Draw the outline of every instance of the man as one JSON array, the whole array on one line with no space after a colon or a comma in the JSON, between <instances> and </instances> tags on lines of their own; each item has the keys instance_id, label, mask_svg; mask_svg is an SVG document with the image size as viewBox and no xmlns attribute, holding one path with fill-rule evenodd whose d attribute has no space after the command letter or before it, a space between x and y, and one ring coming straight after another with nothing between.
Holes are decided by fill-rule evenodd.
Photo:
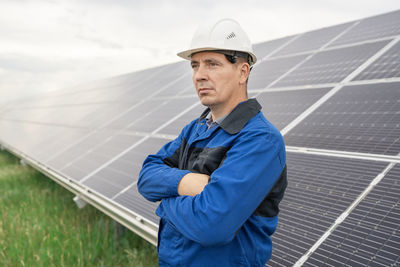
<instances>
[{"instance_id":1,"label":"man","mask_svg":"<svg viewBox=\"0 0 400 267\"><path fill-rule=\"evenodd\" d=\"M159 266L264 266L271 256L272 243L270 238L277 226L278 205L283 196L287 184L286 175L286 159L284 141L279 131L260 112L261 107L255 99L247 99L247 82L251 67L256 61L256 57L253 53L250 40L237 22L230 19L223 19L214 24L199 28L193 37L191 49L177 54L190 61L193 72L193 82L201 103L208 107L202 115L183 128L178 138L164 146L157 154L148 156L144 163L139 177L138 186L139 192L150 201L161 201L156 213L160 218L158 242Z\"/></svg>"}]
</instances>

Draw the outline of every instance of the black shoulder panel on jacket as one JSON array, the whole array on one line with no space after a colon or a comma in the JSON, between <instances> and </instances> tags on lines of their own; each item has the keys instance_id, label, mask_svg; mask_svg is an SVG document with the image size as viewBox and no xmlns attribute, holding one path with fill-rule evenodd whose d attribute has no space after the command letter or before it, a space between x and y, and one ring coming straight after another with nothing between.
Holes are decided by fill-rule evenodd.
<instances>
[{"instance_id":1,"label":"black shoulder panel on jacket","mask_svg":"<svg viewBox=\"0 0 400 267\"><path fill-rule=\"evenodd\" d=\"M193 172L205 174L210 175L221 165L226 156L226 152L230 149L227 147L220 146L213 148L195 148L190 152L188 166L189 170Z\"/></svg>"},{"instance_id":2,"label":"black shoulder panel on jacket","mask_svg":"<svg viewBox=\"0 0 400 267\"><path fill-rule=\"evenodd\" d=\"M182 138L182 140L181 144L178 149L174 152L174 154L167 158L164 158L163 161L166 165L173 168L177 168L181 169L179 165L180 165L180 156L183 152L184 148L187 146L187 142L185 138Z\"/></svg>"},{"instance_id":3,"label":"black shoulder panel on jacket","mask_svg":"<svg viewBox=\"0 0 400 267\"><path fill-rule=\"evenodd\" d=\"M221 146L213 148L202 148L190 146L183 137L180 147L169 157L163 159L163 162L170 167L177 168L183 170L188 170L195 173L200 173L210 175L218 168L226 157L226 153L230 148Z\"/></svg>"},{"instance_id":4,"label":"black shoulder panel on jacket","mask_svg":"<svg viewBox=\"0 0 400 267\"><path fill-rule=\"evenodd\" d=\"M268 194L258 207L254 213L254 215L265 217L273 217L279 214L279 204L282 199L284 195L284 193L288 183L287 180L287 169L286 164L280 176Z\"/></svg>"}]
</instances>

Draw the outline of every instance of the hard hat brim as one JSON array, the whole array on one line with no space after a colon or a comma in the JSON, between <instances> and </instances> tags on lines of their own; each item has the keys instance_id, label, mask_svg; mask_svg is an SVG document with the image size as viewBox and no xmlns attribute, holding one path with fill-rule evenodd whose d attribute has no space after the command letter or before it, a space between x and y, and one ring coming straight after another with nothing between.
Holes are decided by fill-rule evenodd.
<instances>
[{"instance_id":1,"label":"hard hat brim","mask_svg":"<svg viewBox=\"0 0 400 267\"><path fill-rule=\"evenodd\" d=\"M186 50L178 53L176 54L180 57L187 60L191 60L191 56L196 53L201 52L212 51L221 50L221 49L221 48L211 47L201 47L203 48L198 48ZM256 63L257 59L256 55L255 54L248 51L235 50L231 50L229 51L238 51L243 52L249 54L251 58L251 62L249 62L250 66L254 65ZM226 49L222 49L223 50L229 50L225 48Z\"/></svg>"}]
</instances>

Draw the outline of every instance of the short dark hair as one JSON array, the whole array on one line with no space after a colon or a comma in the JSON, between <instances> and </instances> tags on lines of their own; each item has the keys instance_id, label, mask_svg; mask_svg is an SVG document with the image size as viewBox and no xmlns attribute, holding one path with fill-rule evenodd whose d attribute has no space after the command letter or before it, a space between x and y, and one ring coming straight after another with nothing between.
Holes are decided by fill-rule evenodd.
<instances>
[{"instance_id":1,"label":"short dark hair","mask_svg":"<svg viewBox=\"0 0 400 267\"><path fill-rule=\"evenodd\" d=\"M237 60L239 57L245 59L246 62L250 65L251 60L251 56L248 53L239 51L221 50L217 50L213 52L215 52L224 54L228 61L234 64L238 61Z\"/></svg>"}]
</instances>

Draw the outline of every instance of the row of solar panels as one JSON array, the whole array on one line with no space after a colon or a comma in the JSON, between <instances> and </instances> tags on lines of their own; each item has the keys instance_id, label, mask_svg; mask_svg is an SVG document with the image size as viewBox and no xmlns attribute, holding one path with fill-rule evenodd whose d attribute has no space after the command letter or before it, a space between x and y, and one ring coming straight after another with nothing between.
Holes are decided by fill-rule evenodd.
<instances>
[{"instance_id":1,"label":"row of solar panels","mask_svg":"<svg viewBox=\"0 0 400 267\"><path fill-rule=\"evenodd\" d=\"M2 129L11 129L2 133L11 143L16 144L42 161L60 170L68 170L66 164L74 168L80 165L78 155L84 159L86 149L95 146L104 149L109 157L113 157L112 149L117 154L130 144L148 134L155 133L167 138L175 136L186 123L199 115L203 109L196 97L160 99L154 98L141 103L125 106L121 101L116 104L87 104L80 106L58 106L13 108L1 115ZM400 119L399 114L400 82L382 82L357 85L349 85L342 88L286 134L285 139L287 145L293 146L397 156L400 151ZM263 111L278 129L282 130L297 117L309 108L318 100L330 92L333 88L314 88L264 92L256 95L263 107ZM83 178L85 174L72 173L66 172L76 179ZM180 116L164 127L159 127L176 116ZM103 153L91 152L98 155ZM75 164L71 164L72 159Z\"/></svg>"},{"instance_id":2,"label":"row of solar panels","mask_svg":"<svg viewBox=\"0 0 400 267\"><path fill-rule=\"evenodd\" d=\"M281 206L280 224L273 238L275 247L270 266L289 266L301 259L311 266L369 263L378 266L398 263L400 252L399 228L400 222L398 185L400 154L400 11L255 45L256 54L262 59L253 69L249 83L250 95L257 98L263 106L263 112L284 134L285 141L288 146L289 187ZM136 182L138 173L145 156L155 152L164 144L176 136L184 125L198 116L203 110L192 89L189 66L184 61L89 84L85 86L57 91L8 103L0 107L0 143L21 156L29 159L44 171L49 170L56 179L66 178L86 198L113 205L110 209L118 208L121 214L134 214L145 230L147 226L157 227L157 219L154 214L155 204L146 201L137 193ZM333 232L319 247L314 246L327 231ZM357 200L361 196L360 202L347 218L343 217ZM377 177L382 180L374 187L369 187ZM338 218L345 218L339 225Z\"/></svg>"}]
</instances>

